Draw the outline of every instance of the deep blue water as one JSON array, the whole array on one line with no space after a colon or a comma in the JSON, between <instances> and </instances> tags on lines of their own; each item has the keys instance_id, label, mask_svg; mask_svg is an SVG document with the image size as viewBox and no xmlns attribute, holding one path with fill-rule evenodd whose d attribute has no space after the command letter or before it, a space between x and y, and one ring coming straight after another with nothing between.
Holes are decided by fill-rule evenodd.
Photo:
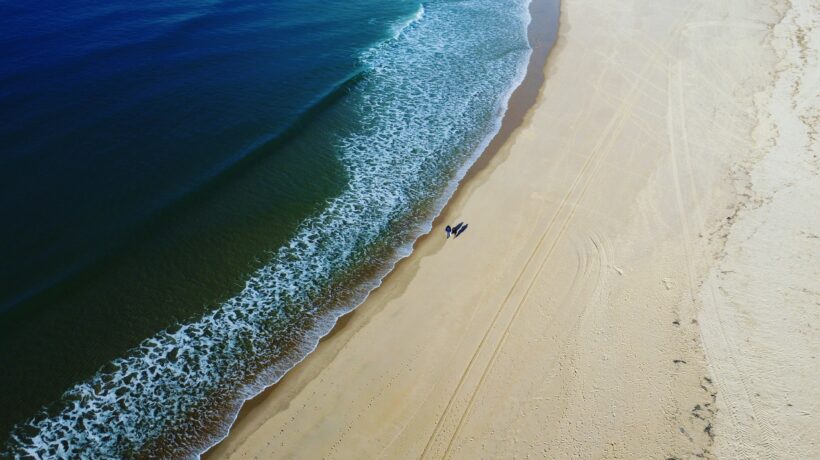
<instances>
[{"instance_id":1,"label":"deep blue water","mask_svg":"<svg viewBox=\"0 0 820 460\"><path fill-rule=\"evenodd\" d=\"M276 380L312 348L340 314L355 306L427 227L465 169L498 128L511 89L521 80L530 51L525 30L529 20L526 0L440 0L423 3L409 0L187 1L112 2L0 2L0 367L0 432L8 455L123 457L150 455L178 457L199 453L224 432L242 401Z\"/></svg>"},{"instance_id":2,"label":"deep blue water","mask_svg":"<svg viewBox=\"0 0 820 460\"><path fill-rule=\"evenodd\" d=\"M0 105L2 149L0 160L0 206L4 220L0 258L16 262L0 266L4 282L0 294L0 307L6 309L59 281L96 255L100 239L107 240L207 183L253 151L259 144L283 132L322 97L360 70L357 58L362 49L383 38L397 19L413 13L419 5L405 0L385 2L360 0L354 2L301 0L264 2L4 2L0 8Z\"/></svg>"}]
</instances>

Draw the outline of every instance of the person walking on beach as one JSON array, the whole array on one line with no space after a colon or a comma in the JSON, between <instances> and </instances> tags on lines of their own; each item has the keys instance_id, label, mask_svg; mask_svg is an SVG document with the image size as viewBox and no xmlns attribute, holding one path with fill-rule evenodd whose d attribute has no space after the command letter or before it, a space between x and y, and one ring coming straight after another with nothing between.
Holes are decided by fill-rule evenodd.
<instances>
[{"instance_id":1,"label":"person walking on beach","mask_svg":"<svg viewBox=\"0 0 820 460\"><path fill-rule=\"evenodd\" d=\"M445 229L445 230L447 237L446 237L448 240L452 232L452 229L450 225L447 225Z\"/></svg>"}]
</instances>

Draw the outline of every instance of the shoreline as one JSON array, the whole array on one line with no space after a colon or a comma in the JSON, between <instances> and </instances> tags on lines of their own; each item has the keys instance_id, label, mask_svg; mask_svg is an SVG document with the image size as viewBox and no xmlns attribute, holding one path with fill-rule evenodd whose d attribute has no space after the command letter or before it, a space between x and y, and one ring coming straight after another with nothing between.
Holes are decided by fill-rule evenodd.
<instances>
[{"instance_id":1,"label":"shoreline","mask_svg":"<svg viewBox=\"0 0 820 460\"><path fill-rule=\"evenodd\" d=\"M820 394L811 383L820 377L814 358L820 354L811 325L820 324L820 310L809 308L820 290L820 219L800 211L806 196L820 198L818 144L808 122L820 112L820 105L805 79L819 76L816 54L805 52L820 47L819 29L807 1L770 2L768 8L739 1L717 4L703 0L679 2L562 0L559 37L544 68L546 76L533 107L495 153L480 156L434 223L469 221L471 230L456 241L424 235L360 307L342 318L321 345L262 396L247 404L228 437L204 455L219 458L460 458L536 456L563 458L811 457L816 452L820 424L814 414Z\"/></svg>"},{"instance_id":2,"label":"shoreline","mask_svg":"<svg viewBox=\"0 0 820 460\"><path fill-rule=\"evenodd\" d=\"M560 0L531 0L528 7L531 18L527 33L532 51L522 80L511 92L499 129L468 167L462 178L455 184L455 188L450 197L430 223L431 229L423 233L412 242L410 254L399 258L390 271L380 279L375 288L360 302L349 311L336 318L334 325L326 334L321 337L312 351L304 356L277 381L243 402L226 435L199 454L199 458L212 458L223 442L230 438L233 428L258 407L296 370L315 353L324 342L331 339L343 329L376 290L380 289L399 268L412 257L418 247L423 241L432 236L461 190L461 185L470 181L481 171L488 167L491 157L497 155L516 129L524 123L527 115L535 105L546 76L546 66L547 60L557 44L560 9ZM542 28L534 26L540 20L547 21L551 26Z\"/></svg>"},{"instance_id":3,"label":"shoreline","mask_svg":"<svg viewBox=\"0 0 820 460\"><path fill-rule=\"evenodd\" d=\"M361 302L346 313L338 317L329 332L322 336L312 351L303 357L277 381L243 402L226 435L199 454L200 458L211 458L222 443L230 437L234 426L255 409L281 385L289 375L297 369L316 352L323 343L342 331L375 290L380 289L400 266L410 259L418 246L426 239L432 236L446 214L447 209L459 194L462 184L469 181L488 166L490 157L498 155L504 144L516 129L524 123L527 115L535 105L546 76L546 67L547 59L557 44L558 30L558 18L560 14L560 0L531 0L529 5L530 23L527 28L527 35L532 52L526 66L523 80L513 90L507 102L507 108L501 120L500 128L469 166L448 200L430 223L432 229L423 233L413 242L410 254L399 259L388 273L381 278L377 285ZM533 25L540 20L547 21L551 26L541 28Z\"/></svg>"}]
</instances>

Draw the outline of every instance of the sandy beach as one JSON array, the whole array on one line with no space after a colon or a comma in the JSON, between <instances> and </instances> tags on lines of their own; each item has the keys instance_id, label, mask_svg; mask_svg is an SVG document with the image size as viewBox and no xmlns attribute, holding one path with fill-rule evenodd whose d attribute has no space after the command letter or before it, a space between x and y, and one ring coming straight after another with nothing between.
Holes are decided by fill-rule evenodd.
<instances>
[{"instance_id":1,"label":"sandy beach","mask_svg":"<svg viewBox=\"0 0 820 460\"><path fill-rule=\"evenodd\" d=\"M372 295L283 380L247 405L227 439L207 453L207 458L716 458L820 458L820 166L817 128L820 124L819 6L809 0L776 1L562 0L558 42L543 68L546 76L535 105L499 149L465 180L429 234ZM444 225L469 222L469 229L458 239L444 239Z\"/></svg>"}]
</instances>

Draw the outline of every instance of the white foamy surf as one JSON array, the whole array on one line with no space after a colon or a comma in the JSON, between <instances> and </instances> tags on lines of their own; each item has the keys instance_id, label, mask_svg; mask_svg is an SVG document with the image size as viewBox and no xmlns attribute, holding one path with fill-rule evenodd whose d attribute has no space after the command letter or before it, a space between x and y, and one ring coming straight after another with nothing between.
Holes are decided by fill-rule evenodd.
<instances>
[{"instance_id":1,"label":"white foamy surf","mask_svg":"<svg viewBox=\"0 0 820 460\"><path fill-rule=\"evenodd\" d=\"M348 177L348 186L321 211L302 223L289 243L278 250L270 263L251 276L240 293L206 316L150 338L124 356L106 365L94 377L69 389L57 403L14 431L7 451L13 456L118 458L148 455L179 457L196 456L225 434L243 401L272 384L313 350L339 317L357 306L399 259L408 256L416 237L430 230L430 223L452 194L457 183L498 130L510 95L523 78L530 53L526 32L529 21L528 0L467 0L459 2L431 2L397 27L395 37L361 54L366 74L344 101L358 115L355 127L339 134L338 151Z\"/></svg>"},{"instance_id":2,"label":"white foamy surf","mask_svg":"<svg viewBox=\"0 0 820 460\"><path fill-rule=\"evenodd\" d=\"M393 29L393 39L398 40L402 32L414 24L419 22L424 16L425 10L423 4L419 4L418 8L415 13L411 16L405 21L398 23Z\"/></svg>"}]
</instances>

